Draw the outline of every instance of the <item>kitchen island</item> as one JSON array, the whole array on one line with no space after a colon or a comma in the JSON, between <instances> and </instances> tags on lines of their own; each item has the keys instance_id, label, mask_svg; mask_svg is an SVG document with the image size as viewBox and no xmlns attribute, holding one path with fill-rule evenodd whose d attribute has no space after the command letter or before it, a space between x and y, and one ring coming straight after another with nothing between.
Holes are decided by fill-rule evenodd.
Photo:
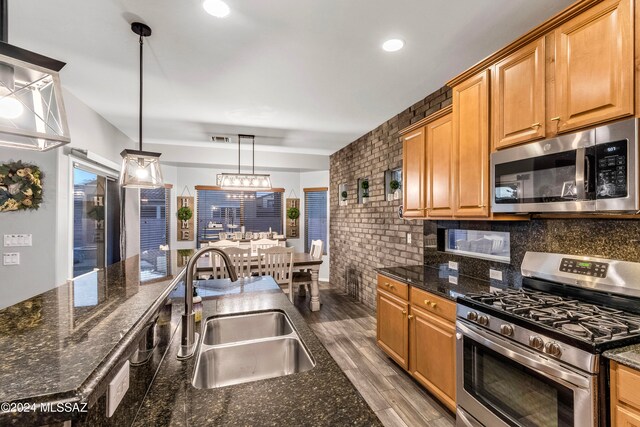
<instances>
[{"instance_id":1,"label":"kitchen island","mask_svg":"<svg viewBox=\"0 0 640 427\"><path fill-rule=\"evenodd\" d=\"M379 420L314 334L296 308L288 299L271 277L251 277L231 284L228 279L204 281L198 284L198 294L203 297L203 318L240 313L252 313L274 310L282 311L288 316L295 330L315 362L315 366L308 371L284 376L211 389L197 389L191 385L197 355L186 361L179 361L177 357L180 341L179 333L175 334L166 356L135 420L134 426L160 425L165 426L210 425L262 425L296 426L335 425L370 426L380 425Z\"/></svg>"}]
</instances>

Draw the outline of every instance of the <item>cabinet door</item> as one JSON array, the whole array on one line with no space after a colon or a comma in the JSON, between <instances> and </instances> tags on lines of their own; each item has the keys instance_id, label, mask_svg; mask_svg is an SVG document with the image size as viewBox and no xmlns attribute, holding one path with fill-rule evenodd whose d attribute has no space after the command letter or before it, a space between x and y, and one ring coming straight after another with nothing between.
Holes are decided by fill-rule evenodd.
<instances>
[{"instance_id":1,"label":"cabinet door","mask_svg":"<svg viewBox=\"0 0 640 427\"><path fill-rule=\"evenodd\" d=\"M403 146L403 180L404 210L403 215L406 217L423 217L425 205L424 200L424 188L425 150L425 141L424 128L420 128L404 137Z\"/></svg>"},{"instance_id":2,"label":"cabinet door","mask_svg":"<svg viewBox=\"0 0 640 427\"><path fill-rule=\"evenodd\" d=\"M633 411L635 410L628 409L619 405L615 406L614 420L613 427L640 427L640 413Z\"/></svg>"},{"instance_id":3,"label":"cabinet door","mask_svg":"<svg viewBox=\"0 0 640 427\"><path fill-rule=\"evenodd\" d=\"M411 311L412 317L410 323L411 356L410 371L413 376L436 396L451 410L455 412L456 405L455 400L456 385L455 362L455 328L454 324L439 317L428 313L412 306Z\"/></svg>"},{"instance_id":4,"label":"cabinet door","mask_svg":"<svg viewBox=\"0 0 640 427\"><path fill-rule=\"evenodd\" d=\"M494 135L494 148L498 149L545 137L545 82L544 37L537 41L517 51L495 65L495 71L492 77L492 115Z\"/></svg>"},{"instance_id":5,"label":"cabinet door","mask_svg":"<svg viewBox=\"0 0 640 427\"><path fill-rule=\"evenodd\" d=\"M403 368L408 369L409 358L408 323L408 303L384 291L378 289L377 298L377 342L380 347Z\"/></svg>"},{"instance_id":6,"label":"cabinet door","mask_svg":"<svg viewBox=\"0 0 640 427\"><path fill-rule=\"evenodd\" d=\"M631 9L631 0L607 0L557 28L555 32L556 54L556 92L557 116L551 119L557 121L558 131L562 132L623 116L633 114L633 25Z\"/></svg>"},{"instance_id":7,"label":"cabinet door","mask_svg":"<svg viewBox=\"0 0 640 427\"><path fill-rule=\"evenodd\" d=\"M485 70L453 88L453 120L456 174L454 215L462 217L487 217L489 213L489 131L488 127L489 107L489 70Z\"/></svg>"},{"instance_id":8,"label":"cabinet door","mask_svg":"<svg viewBox=\"0 0 640 427\"><path fill-rule=\"evenodd\" d=\"M426 172L427 178L426 182L427 188L426 200L427 216L432 217L449 217L453 215L453 185L454 181L453 166L454 149L453 142L453 133L452 114L449 114L426 125L425 129L426 137L427 163Z\"/></svg>"}]
</instances>

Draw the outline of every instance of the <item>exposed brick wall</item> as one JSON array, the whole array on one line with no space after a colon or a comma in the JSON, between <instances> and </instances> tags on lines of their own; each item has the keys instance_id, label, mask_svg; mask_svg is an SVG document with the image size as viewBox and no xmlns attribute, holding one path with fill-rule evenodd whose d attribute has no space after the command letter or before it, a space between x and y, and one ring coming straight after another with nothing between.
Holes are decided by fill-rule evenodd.
<instances>
[{"instance_id":1,"label":"exposed brick wall","mask_svg":"<svg viewBox=\"0 0 640 427\"><path fill-rule=\"evenodd\" d=\"M402 167L402 143L398 131L446 106L451 103L451 90L445 86L400 113L331 156L330 161L330 280L334 286L344 288L353 293L354 286L347 283L348 275L357 281L357 298L374 309L376 304L376 268L405 264L423 264L423 223L418 220L411 221L399 219L396 212L402 201L385 201L384 174L386 170ZM357 204L357 179L368 176L370 183L368 204ZM348 184L348 206L339 206L339 184ZM407 244L406 235L410 231L413 243Z\"/></svg>"}]
</instances>

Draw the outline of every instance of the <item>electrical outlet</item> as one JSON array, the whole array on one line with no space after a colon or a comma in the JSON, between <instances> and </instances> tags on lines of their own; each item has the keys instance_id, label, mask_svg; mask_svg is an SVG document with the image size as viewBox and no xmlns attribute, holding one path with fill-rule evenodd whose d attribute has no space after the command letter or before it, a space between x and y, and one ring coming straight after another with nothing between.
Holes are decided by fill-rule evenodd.
<instances>
[{"instance_id":1,"label":"electrical outlet","mask_svg":"<svg viewBox=\"0 0 640 427\"><path fill-rule=\"evenodd\" d=\"M3 265L7 266L18 265L20 264L20 253L3 253Z\"/></svg>"},{"instance_id":2,"label":"electrical outlet","mask_svg":"<svg viewBox=\"0 0 640 427\"><path fill-rule=\"evenodd\" d=\"M120 370L111 381L108 386L107 397L107 417L111 417L124 397L129 387L130 371L130 364L127 360Z\"/></svg>"},{"instance_id":3,"label":"electrical outlet","mask_svg":"<svg viewBox=\"0 0 640 427\"><path fill-rule=\"evenodd\" d=\"M407 244L411 244L412 240L411 234L409 231L406 236Z\"/></svg>"},{"instance_id":4,"label":"electrical outlet","mask_svg":"<svg viewBox=\"0 0 640 427\"><path fill-rule=\"evenodd\" d=\"M502 271L491 269L490 270L490 278L495 280L502 281L503 279L503 275Z\"/></svg>"},{"instance_id":5,"label":"electrical outlet","mask_svg":"<svg viewBox=\"0 0 640 427\"><path fill-rule=\"evenodd\" d=\"M458 284L458 278L457 276L449 275L448 278L449 283L456 285Z\"/></svg>"},{"instance_id":6,"label":"electrical outlet","mask_svg":"<svg viewBox=\"0 0 640 427\"><path fill-rule=\"evenodd\" d=\"M458 262L450 261L448 263L448 267L449 269L457 271L458 269Z\"/></svg>"}]
</instances>

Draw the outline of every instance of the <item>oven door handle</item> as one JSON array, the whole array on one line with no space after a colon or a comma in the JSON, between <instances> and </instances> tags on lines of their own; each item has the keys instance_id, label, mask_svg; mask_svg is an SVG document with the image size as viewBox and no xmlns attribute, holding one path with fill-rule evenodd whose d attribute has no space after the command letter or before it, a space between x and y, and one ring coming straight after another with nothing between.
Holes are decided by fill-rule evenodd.
<instances>
[{"instance_id":1,"label":"oven door handle","mask_svg":"<svg viewBox=\"0 0 640 427\"><path fill-rule=\"evenodd\" d=\"M577 388L588 389L590 386L590 382L586 375L579 375L551 360L545 358L543 362L535 359L541 359L542 357L534 353L506 341L501 337L486 332L475 328L471 328L459 321L456 326L461 333L488 348L525 366L536 370L557 382L569 388ZM529 357L526 353L530 353L533 357ZM503 345L497 341L504 343Z\"/></svg>"}]
</instances>

